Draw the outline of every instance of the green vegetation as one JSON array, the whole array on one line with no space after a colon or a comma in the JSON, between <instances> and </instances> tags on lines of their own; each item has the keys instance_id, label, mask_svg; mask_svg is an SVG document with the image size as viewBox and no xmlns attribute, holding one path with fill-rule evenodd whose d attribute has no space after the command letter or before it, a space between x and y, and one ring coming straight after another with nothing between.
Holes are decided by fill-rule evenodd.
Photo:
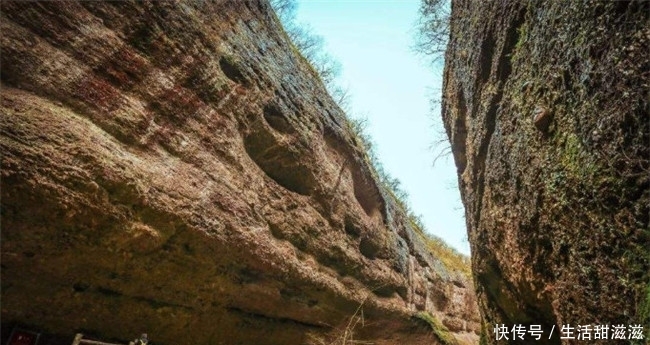
<instances>
[{"instance_id":1,"label":"green vegetation","mask_svg":"<svg viewBox=\"0 0 650 345\"><path fill-rule=\"evenodd\" d=\"M650 283L648 283L646 287L645 294L645 298L642 298L642 303L639 309L639 319L645 330L645 338L650 338Z\"/></svg>"},{"instance_id":2,"label":"green vegetation","mask_svg":"<svg viewBox=\"0 0 650 345\"><path fill-rule=\"evenodd\" d=\"M459 253L454 249L449 246L441 239L434 235L424 233L423 228L416 228L430 251L436 257L441 260L446 267L452 270L460 272L466 276L471 278L471 264L468 257Z\"/></svg>"},{"instance_id":3,"label":"green vegetation","mask_svg":"<svg viewBox=\"0 0 650 345\"><path fill-rule=\"evenodd\" d=\"M515 46L515 51L517 51L521 49L523 45L527 42L528 38L528 27L526 22L520 26L517 30L518 34L518 38L517 42Z\"/></svg>"},{"instance_id":4,"label":"green vegetation","mask_svg":"<svg viewBox=\"0 0 650 345\"><path fill-rule=\"evenodd\" d=\"M575 134L568 134L565 138L564 148L561 155L560 162L568 173L577 180L593 180L599 170L594 157L588 154L586 149Z\"/></svg>"},{"instance_id":5,"label":"green vegetation","mask_svg":"<svg viewBox=\"0 0 650 345\"><path fill-rule=\"evenodd\" d=\"M647 85L647 75L642 73L648 62L647 58L629 53L647 46L640 33L645 21L626 17L625 24L599 14L617 12L615 3L601 2L586 10L578 3L550 4L546 16L534 18L530 8L526 16L530 17L518 30L518 41L511 56L512 70L511 80L520 82L505 92L510 107L501 111L511 114L532 114L538 103L547 106L554 115L548 135L540 136L533 126L519 126L518 144L540 153L541 160L538 174L546 211L540 222L566 263L574 267L574 278L584 283L574 289L580 293L600 291L596 305L622 313L629 323L640 323L650 329L650 305L648 291L650 255L647 246L650 230L648 223L647 181L649 162L647 117L642 116L647 93L639 85ZM565 34L559 35L551 27L558 22L566 22ZM522 176L530 173L530 167L519 161L517 165ZM545 41L532 44L531 37L549 37ZM608 278L600 272L617 271L616 277ZM589 52L599 51L597 57Z\"/></svg>"},{"instance_id":6,"label":"green vegetation","mask_svg":"<svg viewBox=\"0 0 650 345\"><path fill-rule=\"evenodd\" d=\"M404 191L399 180L388 173L383 167L375 151L373 141L366 131L367 119L354 119L346 117L348 130L356 139L376 179L399 208L407 215L410 224L434 256L440 259L449 269L459 271L470 277L470 267L468 258L447 245L442 239L426 232L425 227L420 217L413 212L408 203L408 193ZM349 115L349 93L335 84L335 79L340 71L340 64L334 60L329 54L323 52L323 39L311 31L310 27L295 23L296 11L296 5L295 0L272 0L271 3L284 27L286 33L293 43L296 50L306 60L323 82L333 98L341 108ZM441 0L425 0L421 8L423 19L421 30L422 41L418 43L421 47L420 52L429 54L433 51L424 50L425 43L438 42L440 50L447 43L449 18L448 7L448 2ZM425 34L433 28L437 30L437 36Z\"/></svg>"},{"instance_id":7,"label":"green vegetation","mask_svg":"<svg viewBox=\"0 0 650 345\"><path fill-rule=\"evenodd\" d=\"M447 328L434 316L427 312L420 312L415 315L415 317L426 322L431 328L434 334L442 344L447 345L457 345L458 343Z\"/></svg>"},{"instance_id":8,"label":"green vegetation","mask_svg":"<svg viewBox=\"0 0 650 345\"><path fill-rule=\"evenodd\" d=\"M485 331L482 330L480 334L479 343L479 345L488 345L488 337Z\"/></svg>"},{"instance_id":9,"label":"green vegetation","mask_svg":"<svg viewBox=\"0 0 650 345\"><path fill-rule=\"evenodd\" d=\"M636 316L632 322L636 324L640 323L643 327L644 331L644 338L646 339L650 338L650 282L648 282L647 285L642 293L644 296L639 297L640 303L638 307ZM636 345L645 344L643 339L637 341L632 341L631 344Z\"/></svg>"}]
</instances>

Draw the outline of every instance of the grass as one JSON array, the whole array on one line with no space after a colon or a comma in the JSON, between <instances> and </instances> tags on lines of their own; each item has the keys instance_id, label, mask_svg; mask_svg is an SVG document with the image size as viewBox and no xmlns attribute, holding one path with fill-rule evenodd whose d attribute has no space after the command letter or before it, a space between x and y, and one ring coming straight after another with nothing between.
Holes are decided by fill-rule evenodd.
<instances>
[{"instance_id":1,"label":"grass","mask_svg":"<svg viewBox=\"0 0 650 345\"><path fill-rule=\"evenodd\" d=\"M457 271L463 274L467 277L471 277L471 264L469 258L448 245L440 238L426 232L424 226L419 218L411 213L409 216L409 221L411 225L416 231L420 238L425 244L430 252L437 258L441 260L444 265L449 269L453 271Z\"/></svg>"},{"instance_id":2,"label":"grass","mask_svg":"<svg viewBox=\"0 0 650 345\"><path fill-rule=\"evenodd\" d=\"M415 313L415 317L425 322L429 325L433 332L436 337L443 345L457 345L458 343L449 330L434 316L427 312L421 312L416 314Z\"/></svg>"},{"instance_id":3,"label":"grass","mask_svg":"<svg viewBox=\"0 0 650 345\"><path fill-rule=\"evenodd\" d=\"M441 239L433 235L427 234L423 234L422 237L430 252L436 257L442 261L445 266L453 271L456 271L461 273L467 277L471 277L471 266L469 257L461 254L449 246Z\"/></svg>"},{"instance_id":4,"label":"grass","mask_svg":"<svg viewBox=\"0 0 650 345\"><path fill-rule=\"evenodd\" d=\"M650 338L650 282L648 282L643 293L645 296L641 298L641 302L637 312L638 316L635 321L643 326L644 332L644 338ZM638 344L642 344L642 342L638 342Z\"/></svg>"}]
</instances>

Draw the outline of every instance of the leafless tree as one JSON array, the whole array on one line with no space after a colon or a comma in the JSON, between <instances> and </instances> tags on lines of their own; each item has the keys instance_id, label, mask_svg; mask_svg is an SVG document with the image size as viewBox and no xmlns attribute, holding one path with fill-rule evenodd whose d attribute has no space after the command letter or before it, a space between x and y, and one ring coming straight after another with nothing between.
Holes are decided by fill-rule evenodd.
<instances>
[{"instance_id":1,"label":"leafless tree","mask_svg":"<svg viewBox=\"0 0 650 345\"><path fill-rule=\"evenodd\" d=\"M450 0L422 0L420 8L420 17L417 26L417 33L416 42L413 48L417 52L429 57L435 62L444 57L444 53L449 39L450 5Z\"/></svg>"},{"instance_id":2,"label":"leafless tree","mask_svg":"<svg viewBox=\"0 0 650 345\"><path fill-rule=\"evenodd\" d=\"M324 41L322 37L313 33L311 27L305 24L299 25L295 24L295 21L285 25L288 35L293 43L306 59L313 63L318 56L323 54Z\"/></svg>"},{"instance_id":3,"label":"leafless tree","mask_svg":"<svg viewBox=\"0 0 650 345\"><path fill-rule=\"evenodd\" d=\"M339 106L346 114L351 112L351 98L350 91L348 87L342 87L335 83L330 83L327 87L330 94L334 100Z\"/></svg>"},{"instance_id":4,"label":"leafless tree","mask_svg":"<svg viewBox=\"0 0 650 345\"><path fill-rule=\"evenodd\" d=\"M271 0L270 2L272 7L282 22L284 22L288 19L291 18L291 19L295 18L296 11L297 7L297 4L295 0Z\"/></svg>"},{"instance_id":5,"label":"leafless tree","mask_svg":"<svg viewBox=\"0 0 650 345\"><path fill-rule=\"evenodd\" d=\"M324 41L322 36L315 34L313 30L309 25L296 22L296 16L297 4L295 0L271 0L271 4L278 15L287 34L296 48L312 65L319 74L324 83L328 86L332 84L335 78L340 75L341 67L340 63L324 51Z\"/></svg>"}]
</instances>

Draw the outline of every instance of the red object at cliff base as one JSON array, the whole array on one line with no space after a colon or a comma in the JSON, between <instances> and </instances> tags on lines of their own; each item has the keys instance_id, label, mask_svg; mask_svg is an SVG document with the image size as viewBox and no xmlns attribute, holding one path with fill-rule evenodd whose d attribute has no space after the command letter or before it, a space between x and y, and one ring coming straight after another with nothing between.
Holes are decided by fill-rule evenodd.
<instances>
[{"instance_id":1,"label":"red object at cliff base","mask_svg":"<svg viewBox=\"0 0 650 345\"><path fill-rule=\"evenodd\" d=\"M40 336L40 333L38 333L21 329L15 328L12 333L6 345L36 345Z\"/></svg>"}]
</instances>

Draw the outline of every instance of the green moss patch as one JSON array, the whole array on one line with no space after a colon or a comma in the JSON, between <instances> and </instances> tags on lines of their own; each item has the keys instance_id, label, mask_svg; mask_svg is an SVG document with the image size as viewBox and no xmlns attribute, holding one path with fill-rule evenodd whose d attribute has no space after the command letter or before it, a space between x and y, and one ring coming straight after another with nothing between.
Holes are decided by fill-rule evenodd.
<instances>
[{"instance_id":1,"label":"green moss patch","mask_svg":"<svg viewBox=\"0 0 650 345\"><path fill-rule=\"evenodd\" d=\"M415 318L424 321L432 330L437 339L444 345L458 345L458 343L449 330L434 316L427 312L422 312L415 314Z\"/></svg>"}]
</instances>

